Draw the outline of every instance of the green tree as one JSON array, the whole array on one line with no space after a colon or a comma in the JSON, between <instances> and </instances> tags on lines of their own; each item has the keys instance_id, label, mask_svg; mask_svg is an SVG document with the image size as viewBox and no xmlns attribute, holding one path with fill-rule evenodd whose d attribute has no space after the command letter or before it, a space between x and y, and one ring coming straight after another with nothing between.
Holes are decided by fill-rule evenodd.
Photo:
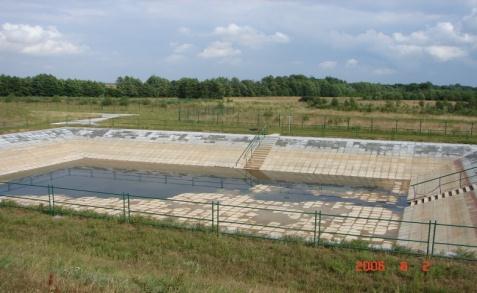
<instances>
[{"instance_id":1,"label":"green tree","mask_svg":"<svg viewBox=\"0 0 477 293\"><path fill-rule=\"evenodd\" d=\"M49 96L60 95L62 92L61 86L58 80L53 75L47 74L40 74L32 77L32 94L38 96Z\"/></svg>"}]
</instances>

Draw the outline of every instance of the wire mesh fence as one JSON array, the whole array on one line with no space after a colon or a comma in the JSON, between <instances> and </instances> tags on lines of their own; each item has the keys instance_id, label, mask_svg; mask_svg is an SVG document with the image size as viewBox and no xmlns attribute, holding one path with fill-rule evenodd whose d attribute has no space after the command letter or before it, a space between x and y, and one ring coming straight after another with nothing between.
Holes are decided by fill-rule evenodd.
<instances>
[{"instance_id":1,"label":"wire mesh fence","mask_svg":"<svg viewBox=\"0 0 477 293\"><path fill-rule=\"evenodd\" d=\"M390 218L370 217L324 213L320 210L308 211L286 208L259 207L259 206L226 204L206 198L198 198L198 200L185 200L127 193L109 192L70 188L50 185L31 184L27 182L1 182L0 187L0 201L10 200L21 206L45 206L53 216L59 211L66 209L78 212L91 212L120 218L126 221L133 221L137 217L144 217L154 221L175 223L187 227L206 227L218 234L229 234L280 240L303 241L311 245L348 246L365 249L391 251L430 256L453 257L470 260L475 260L477 245L474 240L477 232L477 227L473 226L445 224L434 221L408 221ZM297 221L288 221L293 218Z\"/></svg>"},{"instance_id":2,"label":"wire mesh fence","mask_svg":"<svg viewBox=\"0 0 477 293\"><path fill-rule=\"evenodd\" d=\"M88 123L82 122L82 126L118 128L155 129L198 130L249 132L256 132L265 126L271 131L285 135L302 135L319 136L342 135L361 137L366 136L387 136L391 139L395 136L438 137L457 138L464 141L475 137L474 121L466 121L455 119L448 120L428 118L424 119L408 118L402 118L398 119L382 117L371 117L365 114L361 115L335 114L326 115L322 114L286 112L278 110L257 109L248 109L220 104L220 106L206 105L181 104L163 107L154 103L147 105L138 104L126 106L113 105L109 106L93 105L56 105L52 103L48 107L42 106L45 111L90 111L124 113L136 113L137 115L112 119L99 123L92 122ZM0 121L0 133L26 129L38 129L58 126L51 123L65 122L65 125L78 125L70 112L63 115L57 113L50 117L51 113L46 112L41 116L29 117ZM30 107L36 107L34 102Z\"/></svg>"}]
</instances>

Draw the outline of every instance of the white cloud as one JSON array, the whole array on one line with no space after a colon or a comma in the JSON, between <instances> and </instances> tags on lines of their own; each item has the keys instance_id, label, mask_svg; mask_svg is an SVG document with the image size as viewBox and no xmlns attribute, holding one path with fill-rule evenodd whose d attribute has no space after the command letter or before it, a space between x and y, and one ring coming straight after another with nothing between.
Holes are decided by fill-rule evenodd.
<instances>
[{"instance_id":1,"label":"white cloud","mask_svg":"<svg viewBox=\"0 0 477 293\"><path fill-rule=\"evenodd\" d=\"M211 43L208 47L198 54L199 57L206 58L222 58L233 57L241 54L241 50L234 48L230 42L214 41L216 42Z\"/></svg>"},{"instance_id":2,"label":"white cloud","mask_svg":"<svg viewBox=\"0 0 477 293\"><path fill-rule=\"evenodd\" d=\"M268 43L287 43L290 41L289 37L285 34L280 32L276 32L268 35L262 32L258 31L252 27L248 26L240 26L233 23L225 27L219 26L214 29L214 34L221 37L225 41L238 43L243 46L251 47L255 48L260 47Z\"/></svg>"},{"instance_id":3,"label":"white cloud","mask_svg":"<svg viewBox=\"0 0 477 293\"><path fill-rule=\"evenodd\" d=\"M467 55L466 51L460 48L452 46L430 46L426 48L426 49L428 53L429 54L434 57L441 61L447 61L458 58L463 57Z\"/></svg>"},{"instance_id":4,"label":"white cloud","mask_svg":"<svg viewBox=\"0 0 477 293\"><path fill-rule=\"evenodd\" d=\"M337 62L335 61L324 61L320 63L319 63L318 67L323 70L331 70L337 67Z\"/></svg>"},{"instance_id":5,"label":"white cloud","mask_svg":"<svg viewBox=\"0 0 477 293\"><path fill-rule=\"evenodd\" d=\"M333 41L335 45L343 47L358 47L393 58L396 57L413 57L428 56L438 61L444 62L464 57L468 55L471 50L477 48L477 36L459 30L457 26L449 22L441 22L424 30L415 31L408 34L397 32L390 34L386 34L372 29L357 35L353 35L338 33L333 34Z\"/></svg>"},{"instance_id":6,"label":"white cloud","mask_svg":"<svg viewBox=\"0 0 477 293\"><path fill-rule=\"evenodd\" d=\"M194 47L192 44L186 43L181 43L183 44L173 42L169 44L173 49L171 54L165 58L165 61L169 63L178 63L187 59L186 54Z\"/></svg>"},{"instance_id":7,"label":"white cloud","mask_svg":"<svg viewBox=\"0 0 477 293\"><path fill-rule=\"evenodd\" d=\"M358 65L359 61L357 59L351 58L352 59L348 59L346 62L346 66L349 67L354 67Z\"/></svg>"},{"instance_id":8,"label":"white cloud","mask_svg":"<svg viewBox=\"0 0 477 293\"><path fill-rule=\"evenodd\" d=\"M58 55L77 54L86 50L86 46L79 46L66 40L60 32L54 27L50 27L44 28L40 26L34 26L23 24L17 24L5 23L0 28L0 50L20 53L32 55Z\"/></svg>"},{"instance_id":9,"label":"white cloud","mask_svg":"<svg viewBox=\"0 0 477 293\"><path fill-rule=\"evenodd\" d=\"M186 43L180 44L174 43L169 44L173 47L173 52L177 54L181 54L186 52L190 50L193 46L192 44Z\"/></svg>"}]
</instances>

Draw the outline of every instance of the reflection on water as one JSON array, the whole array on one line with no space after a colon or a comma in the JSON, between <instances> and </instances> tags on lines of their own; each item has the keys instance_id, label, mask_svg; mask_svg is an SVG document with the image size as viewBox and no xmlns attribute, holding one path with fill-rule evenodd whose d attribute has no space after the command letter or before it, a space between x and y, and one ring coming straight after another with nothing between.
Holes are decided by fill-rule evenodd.
<instances>
[{"instance_id":1,"label":"reflection on water","mask_svg":"<svg viewBox=\"0 0 477 293\"><path fill-rule=\"evenodd\" d=\"M195 193L199 198L201 193L246 194L257 200L268 201L295 202L320 201L333 202L348 202L354 205L373 206L379 206L395 210L402 210L406 205L406 197L401 194L395 194L387 190L377 188L362 188L334 185L325 185L256 179L252 179L246 175L242 178L223 177L207 175L194 175L176 172L127 170L121 169L111 169L92 167L74 167L54 171L38 175L25 177L11 182L20 184L0 185L0 194L21 196L26 195L43 195L48 194L47 185L55 185L55 193L73 197L83 197L87 196L106 197L117 196L108 193L120 194L124 193L159 198L168 198L185 193ZM362 194L373 196L378 199L371 202L363 198ZM46 187L29 186L27 184L41 185ZM104 195L97 192L104 192ZM83 190L95 191L88 192Z\"/></svg>"}]
</instances>

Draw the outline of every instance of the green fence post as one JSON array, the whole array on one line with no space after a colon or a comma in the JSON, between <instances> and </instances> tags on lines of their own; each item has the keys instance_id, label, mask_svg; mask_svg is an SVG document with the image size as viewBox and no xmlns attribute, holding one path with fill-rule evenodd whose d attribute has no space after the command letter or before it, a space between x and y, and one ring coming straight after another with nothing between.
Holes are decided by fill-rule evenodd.
<instances>
[{"instance_id":1,"label":"green fence post","mask_svg":"<svg viewBox=\"0 0 477 293\"><path fill-rule=\"evenodd\" d=\"M419 134L422 134L422 120L419 120Z\"/></svg>"},{"instance_id":2,"label":"green fence post","mask_svg":"<svg viewBox=\"0 0 477 293\"><path fill-rule=\"evenodd\" d=\"M317 245L320 245L321 237L321 226L322 214L321 209L318 214L318 234Z\"/></svg>"},{"instance_id":3,"label":"green fence post","mask_svg":"<svg viewBox=\"0 0 477 293\"><path fill-rule=\"evenodd\" d=\"M123 207L123 217L125 223L126 221L126 203L125 198L125 194L123 191L122 195Z\"/></svg>"},{"instance_id":4,"label":"green fence post","mask_svg":"<svg viewBox=\"0 0 477 293\"><path fill-rule=\"evenodd\" d=\"M216 210L217 216L217 223L216 228L217 236L219 236L220 232L220 215L219 210L220 202L218 201L216 202L217 208L217 212Z\"/></svg>"},{"instance_id":5,"label":"green fence post","mask_svg":"<svg viewBox=\"0 0 477 293\"><path fill-rule=\"evenodd\" d=\"M430 247L430 243L431 239L430 240L431 230L431 223L432 223L430 219L428 222L428 236L427 241L426 256L430 255L429 254Z\"/></svg>"},{"instance_id":6,"label":"green fence post","mask_svg":"<svg viewBox=\"0 0 477 293\"><path fill-rule=\"evenodd\" d=\"M315 247L317 244L317 212L315 209L314 216L314 226L313 243Z\"/></svg>"},{"instance_id":7,"label":"green fence post","mask_svg":"<svg viewBox=\"0 0 477 293\"><path fill-rule=\"evenodd\" d=\"M473 130L474 122L471 123L470 136L474 135L473 134Z\"/></svg>"},{"instance_id":8,"label":"green fence post","mask_svg":"<svg viewBox=\"0 0 477 293\"><path fill-rule=\"evenodd\" d=\"M215 214L214 207L214 203L212 200L211 205L211 212L212 210L211 216L212 214L211 219L211 225L213 231L214 228L214 215L215 217L214 212Z\"/></svg>"},{"instance_id":9,"label":"green fence post","mask_svg":"<svg viewBox=\"0 0 477 293\"><path fill-rule=\"evenodd\" d=\"M448 123L449 122L445 121L444 128L444 135L447 135L447 127Z\"/></svg>"},{"instance_id":10,"label":"green fence post","mask_svg":"<svg viewBox=\"0 0 477 293\"><path fill-rule=\"evenodd\" d=\"M54 187L55 186L51 185L51 189L52 203L52 214L54 217L55 213L55 200Z\"/></svg>"},{"instance_id":11,"label":"green fence post","mask_svg":"<svg viewBox=\"0 0 477 293\"><path fill-rule=\"evenodd\" d=\"M49 209L49 213L52 214L52 210L51 199L51 188L49 184L48 185L48 197Z\"/></svg>"},{"instance_id":12,"label":"green fence post","mask_svg":"<svg viewBox=\"0 0 477 293\"><path fill-rule=\"evenodd\" d=\"M434 254L434 247L436 235L436 232L437 220L434 221L433 236L431 250L431 256L435 255Z\"/></svg>"},{"instance_id":13,"label":"green fence post","mask_svg":"<svg viewBox=\"0 0 477 293\"><path fill-rule=\"evenodd\" d=\"M129 224L130 221L130 195L131 194L127 193L127 206L128 214L128 218L127 220Z\"/></svg>"}]
</instances>

